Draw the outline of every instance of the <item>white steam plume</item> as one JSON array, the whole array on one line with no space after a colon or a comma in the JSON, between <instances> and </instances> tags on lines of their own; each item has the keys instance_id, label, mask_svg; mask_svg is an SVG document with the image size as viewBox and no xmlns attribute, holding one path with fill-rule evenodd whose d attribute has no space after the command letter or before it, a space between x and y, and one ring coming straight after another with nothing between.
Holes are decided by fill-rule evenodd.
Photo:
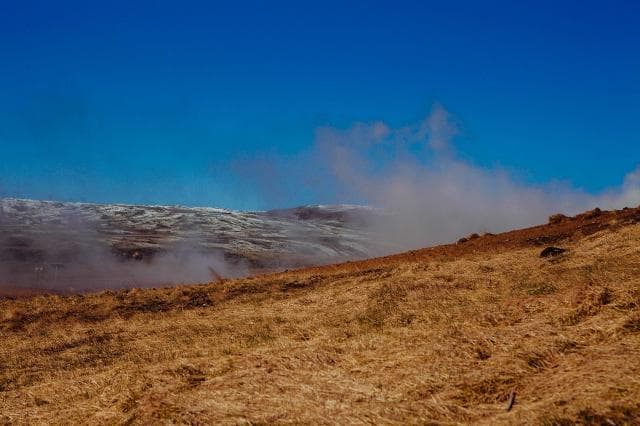
<instances>
[{"instance_id":1,"label":"white steam plume","mask_svg":"<svg viewBox=\"0 0 640 426\"><path fill-rule=\"evenodd\" d=\"M393 243L396 250L415 248L453 241L472 232L495 232L542 223L553 213L575 214L598 206L607 209L638 205L640 201L640 169L627 175L622 186L595 195L566 186L554 184L535 186L520 182L504 170L482 168L461 159L456 154L453 140L459 132L455 121L442 105L436 104L429 115L420 123L393 129L384 122L357 123L346 129L324 127L317 129L314 150L293 159L280 159L277 168L287 171L286 182L272 181L267 185L284 189L293 182L303 186L305 182L314 182L305 189L317 198L316 202L347 202L364 203L383 208L392 213L373 220L370 225L373 232L379 233L384 242ZM276 167L274 160L270 158L270 167ZM266 185L263 175L260 184ZM306 165L302 170L298 164Z\"/></svg>"}]
</instances>

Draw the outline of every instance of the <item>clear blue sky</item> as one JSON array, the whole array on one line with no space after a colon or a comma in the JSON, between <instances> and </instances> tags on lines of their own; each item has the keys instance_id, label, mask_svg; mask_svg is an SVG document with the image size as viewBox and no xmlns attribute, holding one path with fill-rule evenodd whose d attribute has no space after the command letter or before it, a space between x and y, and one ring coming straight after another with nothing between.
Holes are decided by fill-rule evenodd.
<instances>
[{"instance_id":1,"label":"clear blue sky","mask_svg":"<svg viewBox=\"0 0 640 426\"><path fill-rule=\"evenodd\" d=\"M423 119L435 101L444 104L464 125L457 147L461 156L481 166L501 165L535 184L557 179L591 191L619 184L624 174L634 169L640 158L640 2L630 1L509 1L323 2L63 1L4 1L0 3L0 195L81 201L207 205L241 208L263 207L215 177L211 165L260 152L288 155L309 149L318 125L347 126L352 122L382 120L397 126ZM309 200L290 199L289 206Z\"/></svg>"}]
</instances>

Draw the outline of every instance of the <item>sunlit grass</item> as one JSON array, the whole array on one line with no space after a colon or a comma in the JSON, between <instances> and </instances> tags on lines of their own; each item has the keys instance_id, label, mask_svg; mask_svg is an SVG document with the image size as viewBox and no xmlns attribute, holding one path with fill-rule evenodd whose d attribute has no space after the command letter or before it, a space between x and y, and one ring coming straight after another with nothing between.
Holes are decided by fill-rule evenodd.
<instances>
[{"instance_id":1,"label":"sunlit grass","mask_svg":"<svg viewBox=\"0 0 640 426\"><path fill-rule=\"evenodd\" d=\"M568 252L552 260L539 258L539 246L479 251L451 257L419 254L203 285L70 296L44 296L0 303L0 422L29 424L40 423L308 423L535 423L558 424L610 420L616 424L633 423L640 413L640 226L632 225L565 241ZM512 410L506 411L507 400L514 390L517 398Z\"/></svg>"}]
</instances>

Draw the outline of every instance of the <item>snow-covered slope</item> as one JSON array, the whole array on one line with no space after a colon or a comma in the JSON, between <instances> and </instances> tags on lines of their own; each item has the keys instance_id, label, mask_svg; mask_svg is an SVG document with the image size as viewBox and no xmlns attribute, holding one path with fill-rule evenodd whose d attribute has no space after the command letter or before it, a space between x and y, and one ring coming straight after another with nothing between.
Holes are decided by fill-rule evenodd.
<instances>
[{"instance_id":1,"label":"snow-covered slope","mask_svg":"<svg viewBox=\"0 0 640 426\"><path fill-rule=\"evenodd\" d=\"M379 253L380 245L367 230L367 221L379 212L371 208L348 205L326 206L309 206L265 212L242 212L213 208L190 208L170 206L105 205L10 199L0 199L0 284L66 287L105 287L209 280L212 274L210 268L225 276L235 276L262 269L277 269L367 257Z\"/></svg>"}]
</instances>

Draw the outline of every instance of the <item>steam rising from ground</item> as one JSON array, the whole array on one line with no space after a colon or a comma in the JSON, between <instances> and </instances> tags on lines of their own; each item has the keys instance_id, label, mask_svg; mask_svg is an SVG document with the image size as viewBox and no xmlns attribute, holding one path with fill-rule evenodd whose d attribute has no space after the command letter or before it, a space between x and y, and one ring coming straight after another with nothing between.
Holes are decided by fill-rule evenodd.
<instances>
[{"instance_id":1,"label":"steam rising from ground","mask_svg":"<svg viewBox=\"0 0 640 426\"><path fill-rule=\"evenodd\" d=\"M34 268L10 269L5 265L0 265L0 274L11 285L67 291L73 291L93 289L139 287L169 285L184 283L198 283L216 281L216 277L210 272L210 268L223 277L235 277L245 275L247 271L238 265L231 265L221 256L196 252L192 250L172 250L164 254L159 255L149 262L119 261L111 252L95 250L91 253L83 253L66 262L44 262Z\"/></svg>"},{"instance_id":2,"label":"steam rising from ground","mask_svg":"<svg viewBox=\"0 0 640 426\"><path fill-rule=\"evenodd\" d=\"M27 210L20 215L0 213L0 288L4 285L72 291L92 289L138 287L217 281L220 276L230 278L246 275L249 267L241 260L227 262L222 251L202 251L197 240L186 238L165 245L161 250L157 250L151 255L144 243L130 242L131 248L124 252L131 256L124 256L116 250L105 240L96 217L87 217L74 210L59 215L51 205L59 203L32 202L40 204L40 209L49 211L52 217L37 217ZM123 232L122 228L113 227L112 232ZM17 206L21 207L29 202L17 202ZM0 198L0 210L4 203Z\"/></svg>"},{"instance_id":3,"label":"steam rising from ground","mask_svg":"<svg viewBox=\"0 0 640 426\"><path fill-rule=\"evenodd\" d=\"M393 129L384 122L357 123L346 129L324 127L317 130L315 147L311 152L294 159L279 159L278 167L282 170L293 171L284 176L286 182L269 182L270 186L280 189L289 187L291 182L301 185L307 183L306 191L320 197L330 196L325 202L339 201L364 203L383 208L391 214L375 218L370 223L371 231L378 234L380 240L393 243L396 250L415 248L452 241L471 232L496 232L545 222L549 215L558 212L575 214L598 206L602 208L618 208L637 205L640 201L640 169L627 175L622 186L594 195L562 185L533 186L520 182L503 170L481 168L457 157L453 141L458 133L457 121L440 105L436 104L429 115L420 123ZM275 160L269 159L272 169ZM304 168L295 165L304 163Z\"/></svg>"},{"instance_id":4,"label":"steam rising from ground","mask_svg":"<svg viewBox=\"0 0 640 426\"><path fill-rule=\"evenodd\" d=\"M51 282L52 272L48 273L48 282L42 283L53 288L63 287L68 290L94 288L117 288L171 285L186 283L199 283L217 281L217 277L212 274L211 269L221 276L231 278L246 275L248 269L244 265L227 263L221 254L199 252L186 245L174 246L169 248L165 253L159 254L149 261L122 261L117 259L114 254L107 251L95 251L89 255L85 254L79 256L72 261L65 263L64 268L53 274L55 280Z\"/></svg>"}]
</instances>

